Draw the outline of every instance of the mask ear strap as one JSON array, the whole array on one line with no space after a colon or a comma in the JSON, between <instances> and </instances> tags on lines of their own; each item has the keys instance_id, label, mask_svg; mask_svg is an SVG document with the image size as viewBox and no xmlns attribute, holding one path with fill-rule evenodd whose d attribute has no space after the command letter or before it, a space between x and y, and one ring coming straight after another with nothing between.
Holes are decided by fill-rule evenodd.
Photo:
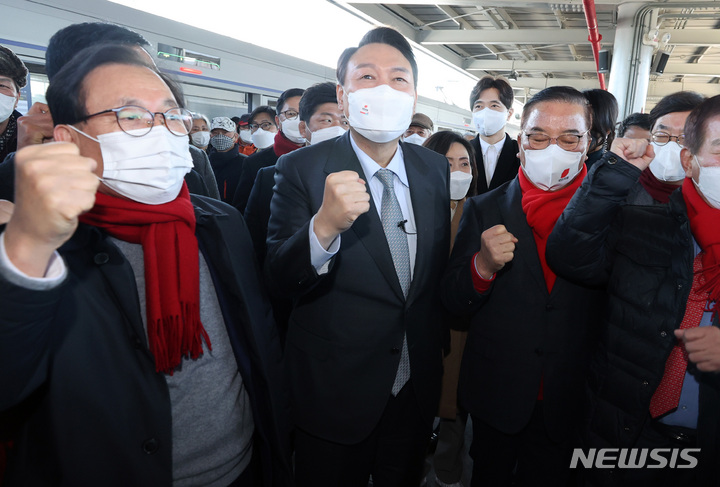
<instances>
[{"instance_id":1,"label":"mask ear strap","mask_svg":"<svg viewBox=\"0 0 720 487\"><path fill-rule=\"evenodd\" d=\"M77 132L90 139L98 143L100 143L101 142L97 139L89 135L72 125L66 125L71 128Z\"/></svg>"}]
</instances>

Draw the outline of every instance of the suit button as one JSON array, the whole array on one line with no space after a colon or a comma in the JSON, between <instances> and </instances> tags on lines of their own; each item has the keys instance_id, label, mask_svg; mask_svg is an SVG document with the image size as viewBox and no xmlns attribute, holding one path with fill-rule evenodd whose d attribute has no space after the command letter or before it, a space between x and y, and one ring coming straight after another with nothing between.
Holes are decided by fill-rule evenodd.
<instances>
[{"instance_id":1,"label":"suit button","mask_svg":"<svg viewBox=\"0 0 720 487\"><path fill-rule=\"evenodd\" d=\"M617 158L612 156L606 161L610 164L613 165L617 163Z\"/></svg>"},{"instance_id":2,"label":"suit button","mask_svg":"<svg viewBox=\"0 0 720 487\"><path fill-rule=\"evenodd\" d=\"M153 454L157 452L159 448L159 444L158 440L154 438L151 438L146 440L142 443L142 447L143 451L147 454Z\"/></svg>"},{"instance_id":3,"label":"suit button","mask_svg":"<svg viewBox=\"0 0 720 487\"><path fill-rule=\"evenodd\" d=\"M661 331L660 334L661 337L664 338L668 335L667 334L665 331Z\"/></svg>"},{"instance_id":4,"label":"suit button","mask_svg":"<svg viewBox=\"0 0 720 487\"><path fill-rule=\"evenodd\" d=\"M535 352L538 356L542 356L544 354L544 350L541 348L537 348L536 347Z\"/></svg>"},{"instance_id":5,"label":"suit button","mask_svg":"<svg viewBox=\"0 0 720 487\"><path fill-rule=\"evenodd\" d=\"M397 347L394 347L390 350L391 354L399 354L401 350Z\"/></svg>"},{"instance_id":6,"label":"suit button","mask_svg":"<svg viewBox=\"0 0 720 487\"><path fill-rule=\"evenodd\" d=\"M649 384L650 383L646 380L644 380L643 382L642 380L642 385L644 386L648 386Z\"/></svg>"},{"instance_id":7,"label":"suit button","mask_svg":"<svg viewBox=\"0 0 720 487\"><path fill-rule=\"evenodd\" d=\"M99 265L103 265L109 261L109 257L107 253L103 252L99 253L94 256L94 260L95 264Z\"/></svg>"}]
</instances>

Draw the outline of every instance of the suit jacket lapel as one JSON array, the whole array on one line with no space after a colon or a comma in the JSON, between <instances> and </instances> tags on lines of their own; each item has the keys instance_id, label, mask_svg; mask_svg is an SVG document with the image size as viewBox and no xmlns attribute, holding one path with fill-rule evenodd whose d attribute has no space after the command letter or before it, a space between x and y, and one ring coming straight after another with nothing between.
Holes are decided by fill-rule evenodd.
<instances>
[{"instance_id":1,"label":"suit jacket lapel","mask_svg":"<svg viewBox=\"0 0 720 487\"><path fill-rule=\"evenodd\" d=\"M522 259L525 263L530 271L530 273L547 295L547 286L538 254L537 248L532 230L528 224L525 214L522 209L522 194L517 177L507 186L506 198L500 201L500 210L503 216L503 220L508 231L514 235L518 240L516 246L515 259Z\"/></svg>"},{"instance_id":2,"label":"suit jacket lapel","mask_svg":"<svg viewBox=\"0 0 720 487\"><path fill-rule=\"evenodd\" d=\"M482 153L482 148L478 135L470 142L475 152L476 165L478 172L477 185L477 189L478 195L488 191L488 187L485 175L484 161Z\"/></svg>"},{"instance_id":3,"label":"suit jacket lapel","mask_svg":"<svg viewBox=\"0 0 720 487\"><path fill-rule=\"evenodd\" d=\"M411 199L416 226L417 238L417 247L413 277L408 295L408 304L412 303L426 280L426 275L428 271L428 263L431 257L433 242L436 237L435 232L435 209L433 205L434 199L432 193L433 183L433 177L426 162L410 150L403 150L404 160L410 188ZM449 206L444 216L449 217ZM403 149L408 144L402 144Z\"/></svg>"},{"instance_id":4,"label":"suit jacket lapel","mask_svg":"<svg viewBox=\"0 0 720 487\"><path fill-rule=\"evenodd\" d=\"M510 136L506 134L502 150L498 156L498 159L494 173L489 186L494 189L515 176L514 172L516 171L515 165L510 162L516 160L516 153L514 153L514 145Z\"/></svg>"},{"instance_id":5,"label":"suit jacket lapel","mask_svg":"<svg viewBox=\"0 0 720 487\"><path fill-rule=\"evenodd\" d=\"M351 230L364 246L375 262L381 272L399 298L405 299L400 285L378 212L374 202L371 196L369 211L359 216L353 224ZM336 139L334 148L331 152L324 169L327 174L347 170L356 171L367 184L366 189L370 193L369 182L353 149L350 142L350 130L346 134Z\"/></svg>"}]
</instances>

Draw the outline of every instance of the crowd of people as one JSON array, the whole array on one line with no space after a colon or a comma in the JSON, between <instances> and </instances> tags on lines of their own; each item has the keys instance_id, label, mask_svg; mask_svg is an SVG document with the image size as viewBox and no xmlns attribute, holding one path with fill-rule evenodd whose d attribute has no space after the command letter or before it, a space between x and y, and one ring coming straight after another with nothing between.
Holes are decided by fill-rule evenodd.
<instances>
[{"instance_id":1,"label":"crowd of people","mask_svg":"<svg viewBox=\"0 0 720 487\"><path fill-rule=\"evenodd\" d=\"M429 445L435 435L432 482L442 487L462 486L465 432L471 423L472 486L720 486L720 327L716 305L720 292L720 99L683 91L665 97L647 114L632 114L618 125L618 103L609 92L557 86L538 91L523 107L516 139L505 131L513 112L513 88L503 77L483 76L469 95L474 135L438 129L430 116L416 112L418 68L411 46L396 29L375 27L337 60L337 81L283 91L274 107L264 105L235 118L190 112L177 83L155 65L145 38L123 27L101 23L72 24L53 35L47 49L48 103L35 103L24 116L16 110L29 71L10 49L0 49L0 486L224 486L415 487L424 486ZM604 448L617 453L607 456L596 465L586 459ZM658 469L645 466L647 454L667 460ZM678 458L694 460L691 468L675 468Z\"/></svg>"}]
</instances>

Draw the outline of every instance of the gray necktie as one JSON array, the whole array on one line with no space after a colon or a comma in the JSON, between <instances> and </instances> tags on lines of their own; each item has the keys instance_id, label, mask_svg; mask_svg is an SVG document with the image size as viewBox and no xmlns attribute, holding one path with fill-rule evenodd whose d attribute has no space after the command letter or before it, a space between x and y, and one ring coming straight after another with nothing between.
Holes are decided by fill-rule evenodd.
<instances>
[{"instance_id":1,"label":"gray necktie","mask_svg":"<svg viewBox=\"0 0 720 487\"><path fill-rule=\"evenodd\" d=\"M381 219L395 268L404 296L407 297L411 281L409 249L406 235L399 225L403 220L403 215L394 190L394 173L387 169L381 169L376 172L376 175L383 185L383 192L381 208ZM400 361L391 393L396 396L410 377L410 367L407 343L407 337L404 336Z\"/></svg>"}]
</instances>

